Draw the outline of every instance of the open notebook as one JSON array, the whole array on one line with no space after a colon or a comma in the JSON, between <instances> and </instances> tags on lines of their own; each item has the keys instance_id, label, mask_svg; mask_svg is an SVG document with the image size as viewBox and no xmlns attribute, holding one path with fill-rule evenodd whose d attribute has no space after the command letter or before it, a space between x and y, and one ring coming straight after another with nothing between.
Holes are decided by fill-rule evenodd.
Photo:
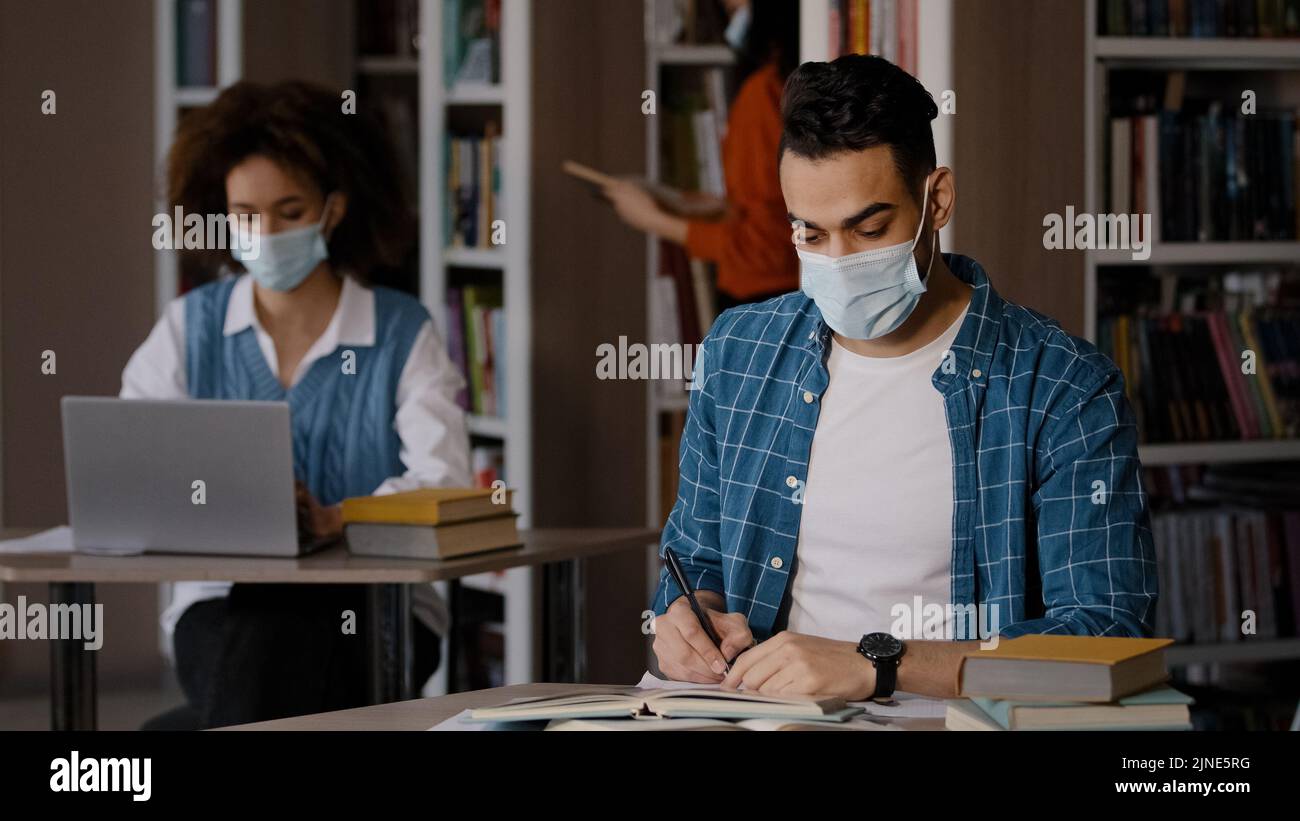
<instances>
[{"instance_id":1,"label":"open notebook","mask_svg":"<svg viewBox=\"0 0 1300 821\"><path fill-rule=\"evenodd\" d=\"M848 706L841 698L815 696L777 697L748 692L736 692L713 689L664 689L613 688L603 692L589 692L519 700L496 706L471 710L470 722L500 722L607 718L676 719L797 719L801 721L842 722L861 712L861 708Z\"/></svg>"}]
</instances>

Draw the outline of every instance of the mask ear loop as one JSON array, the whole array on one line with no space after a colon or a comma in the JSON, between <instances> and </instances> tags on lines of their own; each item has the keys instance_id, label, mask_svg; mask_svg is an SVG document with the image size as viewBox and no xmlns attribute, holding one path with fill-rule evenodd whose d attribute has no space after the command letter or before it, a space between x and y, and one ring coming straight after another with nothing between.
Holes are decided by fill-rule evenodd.
<instances>
[{"instance_id":1,"label":"mask ear loop","mask_svg":"<svg viewBox=\"0 0 1300 821\"><path fill-rule=\"evenodd\" d=\"M932 245L930 257L925 273L920 280L923 287L928 285L928 279L933 263L935 249L937 245L937 232L932 232ZM927 177L925 194L923 198L923 206L920 225L918 227L918 239L923 228L928 204L929 180Z\"/></svg>"}]
</instances>

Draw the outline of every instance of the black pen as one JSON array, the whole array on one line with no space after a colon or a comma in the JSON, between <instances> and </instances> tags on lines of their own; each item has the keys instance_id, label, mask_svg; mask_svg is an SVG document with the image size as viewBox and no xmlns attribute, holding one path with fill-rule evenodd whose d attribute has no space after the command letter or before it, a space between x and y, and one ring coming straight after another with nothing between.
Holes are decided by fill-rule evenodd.
<instances>
[{"instance_id":1,"label":"black pen","mask_svg":"<svg viewBox=\"0 0 1300 821\"><path fill-rule=\"evenodd\" d=\"M664 558L669 572L678 586L684 593L693 612L706 634L715 646L721 651L722 642L713 627L710 619L700 604L675 553L669 548L664 549ZM734 662L734 658L726 662L729 669Z\"/></svg>"}]
</instances>

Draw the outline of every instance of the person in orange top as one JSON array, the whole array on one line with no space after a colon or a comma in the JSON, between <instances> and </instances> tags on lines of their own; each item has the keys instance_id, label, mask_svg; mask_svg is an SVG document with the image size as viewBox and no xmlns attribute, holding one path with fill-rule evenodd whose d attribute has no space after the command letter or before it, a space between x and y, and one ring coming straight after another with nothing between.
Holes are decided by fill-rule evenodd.
<instances>
[{"instance_id":1,"label":"person in orange top","mask_svg":"<svg viewBox=\"0 0 1300 821\"><path fill-rule=\"evenodd\" d=\"M787 211L779 184L777 158L781 131L780 102L785 80L798 62L799 0L724 0L731 17L726 39L737 52L736 73L739 89L731 106L722 151L727 199L718 203L721 220L690 219L665 211L643 187L634 181L617 180L602 189L621 219L631 227L684 245L689 256L717 263L718 306L720 310L798 289L798 267Z\"/></svg>"}]
</instances>

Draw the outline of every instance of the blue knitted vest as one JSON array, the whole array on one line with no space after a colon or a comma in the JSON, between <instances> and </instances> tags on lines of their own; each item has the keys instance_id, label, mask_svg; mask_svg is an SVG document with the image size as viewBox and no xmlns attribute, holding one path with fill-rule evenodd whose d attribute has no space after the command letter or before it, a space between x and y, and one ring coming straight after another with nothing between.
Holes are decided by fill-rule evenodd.
<instances>
[{"instance_id":1,"label":"blue knitted vest","mask_svg":"<svg viewBox=\"0 0 1300 821\"><path fill-rule=\"evenodd\" d=\"M297 384L285 391L265 360L252 325L231 336L223 336L227 307L235 281L232 277L202 286L185 295L186 366L188 391L192 398L287 401L290 408L295 474L323 505L332 505L346 497L369 495L387 478L401 474L400 441L394 426L397 384L419 330L430 314L415 298L390 289L374 287L375 333L374 346L342 345L313 363ZM355 373L344 373L345 350L355 353Z\"/></svg>"}]
</instances>

